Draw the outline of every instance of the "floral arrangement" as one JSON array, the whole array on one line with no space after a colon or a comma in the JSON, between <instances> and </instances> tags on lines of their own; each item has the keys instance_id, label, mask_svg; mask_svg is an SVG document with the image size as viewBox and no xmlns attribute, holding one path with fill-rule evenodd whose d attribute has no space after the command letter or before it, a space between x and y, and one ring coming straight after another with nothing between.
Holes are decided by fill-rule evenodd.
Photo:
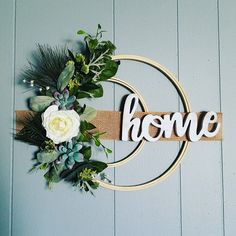
<instances>
[{"instance_id":1,"label":"floral arrangement","mask_svg":"<svg viewBox=\"0 0 236 236\"><path fill-rule=\"evenodd\" d=\"M80 44L80 50L77 52L73 52L65 47L61 48L57 47L53 48L47 45L38 45L38 49L34 56L34 62L29 62L29 66L23 73L23 82L28 85L36 89L36 96L29 99L29 107L34 112L24 119L24 127L16 135L16 139L26 142L39 148L34 158L35 162L31 170L40 170L44 171L44 177L50 189L54 183L64 180L68 182L82 190L91 192L98 187L98 183L94 181L94 177L100 177L100 179L109 181L107 177L102 171L107 168L107 164L101 161L94 160L94 148L99 147L103 150L106 156L112 152L101 143L100 136L102 135L91 122L96 116L96 109L81 104L81 98L97 98L103 96L103 89L101 82L105 81L115 75L119 66L119 62L113 61L111 57L116 47L109 41L102 41L103 30L99 24L95 36L93 36L82 30L78 30L77 34L83 36L83 40Z\"/></svg>"}]
</instances>

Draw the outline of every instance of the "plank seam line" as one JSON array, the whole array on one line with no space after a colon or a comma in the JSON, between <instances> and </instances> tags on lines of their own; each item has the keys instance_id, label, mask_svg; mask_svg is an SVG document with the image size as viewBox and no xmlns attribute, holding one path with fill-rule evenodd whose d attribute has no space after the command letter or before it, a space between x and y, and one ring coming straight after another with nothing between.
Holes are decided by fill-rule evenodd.
<instances>
[{"instance_id":1,"label":"plank seam line","mask_svg":"<svg viewBox=\"0 0 236 236\"><path fill-rule=\"evenodd\" d=\"M180 226L180 235L182 236L183 232L183 222L182 205L182 166L180 162L179 169L179 202ZM179 35L179 0L177 0L177 7L176 5L177 11L177 28L176 26L177 34L177 78L179 82L180 80L179 76L180 68L180 57L179 52L180 54ZM180 112L180 99L178 96L178 109ZM178 150L180 147L180 142L178 142Z\"/></svg>"},{"instance_id":2,"label":"plank seam line","mask_svg":"<svg viewBox=\"0 0 236 236\"><path fill-rule=\"evenodd\" d=\"M220 11L219 0L217 0L217 35L218 53L218 74L219 80L218 84L219 88L219 100L220 112L222 112L222 89L221 70L221 50L220 31ZM223 144L222 140L220 145L221 161L221 177L222 195L222 209L223 231L223 235L225 236L225 200L224 181L224 167L223 148Z\"/></svg>"},{"instance_id":3,"label":"plank seam line","mask_svg":"<svg viewBox=\"0 0 236 236\"><path fill-rule=\"evenodd\" d=\"M115 39L116 35L115 28L116 21L115 14L115 0L113 0L112 3L112 28L113 32L112 38L113 36L113 40L114 46L116 41ZM116 236L116 191L113 191L113 226L114 224L113 230L114 236ZM115 101L116 93L115 87L116 89L115 83L113 83L113 110L115 110L116 105ZM113 147L114 163L116 159L116 150L115 139L113 142ZM114 185L115 183L116 185L116 171L114 167L113 172Z\"/></svg>"},{"instance_id":4,"label":"plank seam line","mask_svg":"<svg viewBox=\"0 0 236 236\"><path fill-rule=\"evenodd\" d=\"M16 0L13 0L13 33L13 40L12 44L13 48L12 57L13 57L12 74L13 78L12 79L12 117L15 117L15 87L16 67L16 9L17 3L16 5ZM11 154L11 165L10 172L11 170L10 176L11 180L10 185L10 213L9 217L10 222L9 227L9 234L12 235L13 235L13 192L14 172L14 135L13 133L11 140L11 149L12 147ZM15 119L12 119L12 127L14 131L15 123Z\"/></svg>"}]
</instances>

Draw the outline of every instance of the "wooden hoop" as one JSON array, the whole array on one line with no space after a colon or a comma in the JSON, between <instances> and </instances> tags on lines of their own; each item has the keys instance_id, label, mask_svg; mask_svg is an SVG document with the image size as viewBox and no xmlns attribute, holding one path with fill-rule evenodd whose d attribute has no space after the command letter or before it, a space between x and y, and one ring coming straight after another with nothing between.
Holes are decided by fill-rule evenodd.
<instances>
[{"instance_id":1,"label":"wooden hoop","mask_svg":"<svg viewBox=\"0 0 236 236\"><path fill-rule=\"evenodd\" d=\"M180 149L177 155L175 160L172 163L162 174L151 180L143 183L134 185L126 186L115 185L107 183L97 179L93 180L96 181L101 186L112 190L125 191L131 191L144 189L152 186L163 181L164 180L174 172L183 159L189 146L189 142L188 141L184 141L181 145ZM148 58L140 56L134 55L115 55L117 56L113 56L113 60L129 60L141 62L151 66L158 70L163 74L164 74L169 81L173 84L177 91L180 97L183 104L184 110L184 112L191 112L190 104L185 91L178 81L170 71L158 63ZM133 157L129 159L129 160L133 158ZM115 166L111 166L109 167L113 167ZM133 86L128 85L131 87Z\"/></svg>"}]
</instances>

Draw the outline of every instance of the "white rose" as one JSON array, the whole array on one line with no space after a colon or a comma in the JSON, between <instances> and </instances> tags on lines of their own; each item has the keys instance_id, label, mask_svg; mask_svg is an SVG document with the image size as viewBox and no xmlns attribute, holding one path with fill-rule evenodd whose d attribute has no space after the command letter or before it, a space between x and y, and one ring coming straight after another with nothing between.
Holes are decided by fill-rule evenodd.
<instances>
[{"instance_id":1,"label":"white rose","mask_svg":"<svg viewBox=\"0 0 236 236\"><path fill-rule=\"evenodd\" d=\"M50 105L45 111L42 115L42 124L43 126L46 130L46 136L52 140L56 144L58 144L66 141L70 141L73 137L77 136L79 132L80 122L80 116L73 110L58 110L58 106L54 105Z\"/></svg>"}]
</instances>

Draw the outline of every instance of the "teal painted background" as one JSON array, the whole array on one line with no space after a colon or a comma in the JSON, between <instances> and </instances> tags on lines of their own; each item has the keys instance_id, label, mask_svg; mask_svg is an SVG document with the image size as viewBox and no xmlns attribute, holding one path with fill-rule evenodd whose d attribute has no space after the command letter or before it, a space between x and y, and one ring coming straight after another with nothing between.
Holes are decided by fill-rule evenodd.
<instances>
[{"instance_id":1,"label":"teal painted background","mask_svg":"<svg viewBox=\"0 0 236 236\"><path fill-rule=\"evenodd\" d=\"M0 0L0 98L1 102L0 151L0 236L60 236L68 235L91 236L97 235L112 236L139 236L143 235L184 236L194 235L231 236L236 235L236 179L235 139L236 65L236 2L232 0L141 0L137 1L115 0L89 0L85 1L75 0L42 1L30 0ZM95 197L74 191L66 184L60 184L51 191L46 190L41 174L27 174L32 164L30 160L35 149L24 144L14 141L12 137L15 109L26 109L26 98L32 95L31 91L26 92L18 83L20 71L26 64L37 43L75 47L74 40L78 39L75 33L78 29L85 29L92 33L99 22L108 32L105 36L117 45L117 54L137 54L152 58L171 70L181 82L187 92L194 111L211 110L224 112L224 142L201 142L192 144L182 164L172 176L160 184L150 189L136 192L116 192L100 188ZM130 62L123 62L117 76L133 84L143 95L150 109L156 111L172 111L181 110L177 94L168 82L151 68ZM141 153L133 161L108 173L116 184L132 184L147 180L159 174L172 161L178 149L178 142L160 142L146 145ZM128 92L118 86L107 83L104 98L92 102L97 109L118 110L121 96ZM110 141L106 144L115 151L110 159L117 160L133 148L133 144Z\"/></svg>"}]
</instances>

